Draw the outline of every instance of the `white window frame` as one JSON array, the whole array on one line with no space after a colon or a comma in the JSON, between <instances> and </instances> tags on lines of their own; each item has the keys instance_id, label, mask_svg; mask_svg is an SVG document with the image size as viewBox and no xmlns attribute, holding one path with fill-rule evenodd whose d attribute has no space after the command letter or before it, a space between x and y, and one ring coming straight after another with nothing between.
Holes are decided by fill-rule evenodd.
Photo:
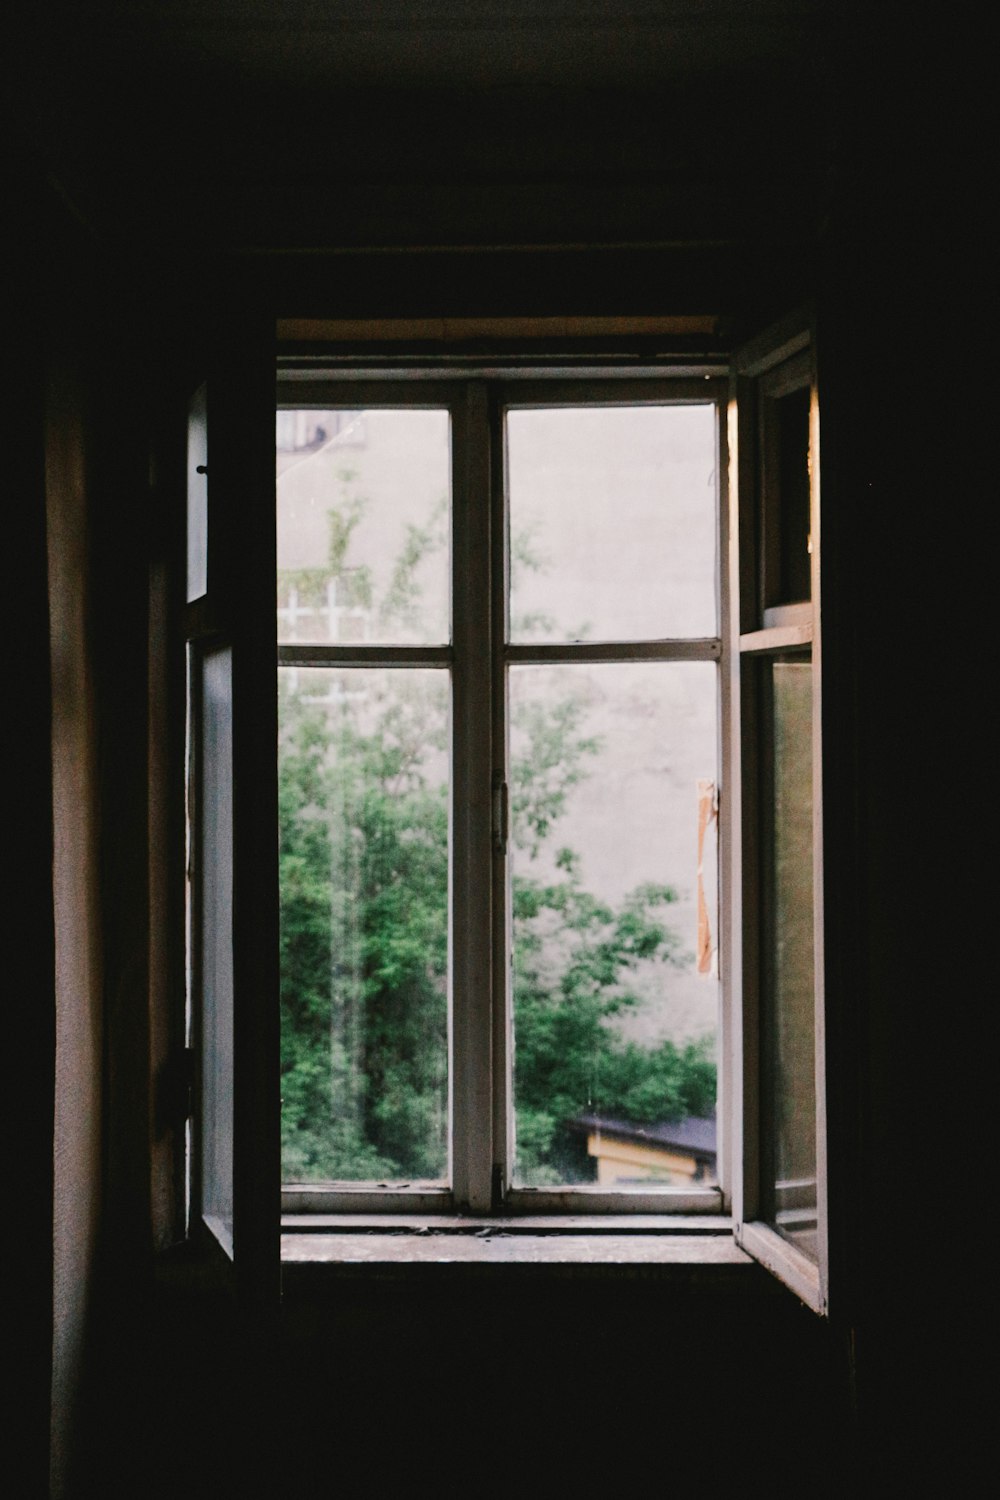
<instances>
[{"instance_id":1,"label":"white window frame","mask_svg":"<svg viewBox=\"0 0 1000 1500\"><path fill-rule=\"evenodd\" d=\"M505 849L497 851L497 807L507 783L506 676L508 665L553 662L713 661L719 664L719 780L727 777L728 706L720 687L727 673L728 603L718 581L719 635L650 641L524 645L507 644L506 476L503 472L504 413L523 407L694 404L716 407L717 558L727 551L726 381L719 368L671 374L607 368L568 378L564 370L462 371L460 379L418 368L376 379L358 372L286 371L279 377L278 408L449 408L452 434L452 646L279 645L278 664L305 666L452 666L452 927L450 1012L451 1186L414 1190L390 1184L283 1185L282 1206L285 1215L459 1212L474 1215L600 1214L725 1215L730 1208L729 1152L720 1149L718 1186L661 1186L614 1191L593 1185L546 1189L513 1186L512 1023L508 897L509 867ZM728 1015L719 1017L720 1037L732 1028ZM717 1113L724 1122L728 1111L720 1092ZM720 844L728 838L723 810Z\"/></svg>"}]
</instances>

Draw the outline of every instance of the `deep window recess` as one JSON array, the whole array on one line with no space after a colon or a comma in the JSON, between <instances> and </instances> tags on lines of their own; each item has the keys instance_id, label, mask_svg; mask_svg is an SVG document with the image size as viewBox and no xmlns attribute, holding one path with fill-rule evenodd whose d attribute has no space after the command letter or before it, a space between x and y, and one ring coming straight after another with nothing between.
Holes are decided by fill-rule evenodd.
<instances>
[{"instance_id":1,"label":"deep window recess","mask_svg":"<svg viewBox=\"0 0 1000 1500\"><path fill-rule=\"evenodd\" d=\"M270 378L252 359L234 363L191 402L188 481L189 839L189 1034L192 1052L191 1232L228 1256L255 1297L275 1295L279 1254L276 1188L289 1226L415 1221L560 1214L577 1235L600 1214L643 1214L649 1226L733 1224L737 1242L819 1311L829 1308L823 915L824 888L819 413L813 331L797 317L734 354L731 365L676 373L502 367L385 365L375 373L296 356L280 371L276 426Z\"/></svg>"},{"instance_id":2,"label":"deep window recess","mask_svg":"<svg viewBox=\"0 0 1000 1500\"><path fill-rule=\"evenodd\" d=\"M721 1211L717 1084L721 1005L717 841L721 743L719 537L721 381L418 381L364 385L315 379L281 384L277 486L283 1174L285 1210L418 1206L524 1213L565 1207ZM289 455L287 434L330 434Z\"/></svg>"}]
</instances>

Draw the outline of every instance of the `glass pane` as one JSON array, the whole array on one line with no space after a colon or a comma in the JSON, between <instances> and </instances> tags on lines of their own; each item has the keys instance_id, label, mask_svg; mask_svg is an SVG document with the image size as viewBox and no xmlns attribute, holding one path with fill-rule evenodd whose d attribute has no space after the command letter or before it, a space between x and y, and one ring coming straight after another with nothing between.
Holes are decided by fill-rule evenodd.
<instances>
[{"instance_id":1,"label":"glass pane","mask_svg":"<svg viewBox=\"0 0 1000 1500\"><path fill-rule=\"evenodd\" d=\"M631 639L716 635L716 413L712 405L689 406L593 407L509 411L506 418L510 521L511 641Z\"/></svg>"},{"instance_id":2,"label":"glass pane","mask_svg":"<svg viewBox=\"0 0 1000 1500\"><path fill-rule=\"evenodd\" d=\"M448 1175L448 673L436 670L283 668L279 674L280 747L279 762L283 1176L286 1181L442 1181Z\"/></svg>"},{"instance_id":3,"label":"glass pane","mask_svg":"<svg viewBox=\"0 0 1000 1500\"><path fill-rule=\"evenodd\" d=\"M282 642L348 642L446 644L449 638L450 428L447 410L374 410L278 411L276 426L278 596L278 639Z\"/></svg>"},{"instance_id":4,"label":"glass pane","mask_svg":"<svg viewBox=\"0 0 1000 1500\"><path fill-rule=\"evenodd\" d=\"M773 1191L770 1219L777 1229L816 1258L816 1136L812 772L812 670L809 661L785 661L770 664L773 729L773 796L770 892L770 936L765 955L765 1010L771 1078L772 1162L770 1179Z\"/></svg>"},{"instance_id":5,"label":"glass pane","mask_svg":"<svg viewBox=\"0 0 1000 1500\"><path fill-rule=\"evenodd\" d=\"M229 647L205 653L201 671L200 733L199 946L201 1021L201 1195L203 1215L231 1251L233 1231L233 962L232 939L233 879L232 732L232 659Z\"/></svg>"},{"instance_id":6,"label":"glass pane","mask_svg":"<svg viewBox=\"0 0 1000 1500\"><path fill-rule=\"evenodd\" d=\"M207 394L205 386L201 386L191 399L188 416L187 464L187 601L191 602L204 596L207 590L208 516Z\"/></svg>"},{"instance_id":7,"label":"glass pane","mask_svg":"<svg viewBox=\"0 0 1000 1500\"><path fill-rule=\"evenodd\" d=\"M765 400L763 406L765 430L764 459L765 512L764 517L765 607L807 601L811 596L809 432L810 390L807 386L780 397Z\"/></svg>"},{"instance_id":8,"label":"glass pane","mask_svg":"<svg viewBox=\"0 0 1000 1500\"><path fill-rule=\"evenodd\" d=\"M716 866L712 789L716 781L717 677L710 662L511 668L510 677L515 1147L515 1182L522 1185L593 1183L616 1188L705 1184L715 1180L715 1032L718 1016Z\"/></svg>"}]
</instances>

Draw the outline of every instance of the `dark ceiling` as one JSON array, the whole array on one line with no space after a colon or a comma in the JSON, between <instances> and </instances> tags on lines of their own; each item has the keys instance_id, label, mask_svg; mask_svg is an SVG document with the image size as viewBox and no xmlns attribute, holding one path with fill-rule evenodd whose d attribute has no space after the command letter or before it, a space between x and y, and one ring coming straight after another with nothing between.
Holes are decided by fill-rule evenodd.
<instances>
[{"instance_id":1,"label":"dark ceiling","mask_svg":"<svg viewBox=\"0 0 1000 1500\"><path fill-rule=\"evenodd\" d=\"M102 231L180 248L193 242L219 249L309 250L323 247L552 244L727 245L809 240L823 215L831 161L830 103L839 87L830 0L376 0L96 0L88 5L42 0L8 30L6 81L17 136L57 178L79 211Z\"/></svg>"}]
</instances>

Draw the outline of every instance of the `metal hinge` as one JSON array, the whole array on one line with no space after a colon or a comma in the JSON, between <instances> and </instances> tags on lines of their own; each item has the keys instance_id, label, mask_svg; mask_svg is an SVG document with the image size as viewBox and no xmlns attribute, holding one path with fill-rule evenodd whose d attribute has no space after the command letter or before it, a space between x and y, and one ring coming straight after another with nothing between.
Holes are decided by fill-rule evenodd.
<instances>
[{"instance_id":1,"label":"metal hinge","mask_svg":"<svg viewBox=\"0 0 1000 1500\"><path fill-rule=\"evenodd\" d=\"M504 1204L504 1176L502 1168L499 1164L493 1163L491 1177L491 1212L496 1213L502 1211Z\"/></svg>"},{"instance_id":2,"label":"metal hinge","mask_svg":"<svg viewBox=\"0 0 1000 1500\"><path fill-rule=\"evenodd\" d=\"M177 1128L193 1116L196 1073L195 1052L190 1048L182 1048L173 1055L160 1070L157 1086L158 1111L164 1128Z\"/></svg>"},{"instance_id":3,"label":"metal hinge","mask_svg":"<svg viewBox=\"0 0 1000 1500\"><path fill-rule=\"evenodd\" d=\"M492 840L494 851L500 853L506 853L508 836L508 787L502 772L495 771L492 780Z\"/></svg>"}]
</instances>

